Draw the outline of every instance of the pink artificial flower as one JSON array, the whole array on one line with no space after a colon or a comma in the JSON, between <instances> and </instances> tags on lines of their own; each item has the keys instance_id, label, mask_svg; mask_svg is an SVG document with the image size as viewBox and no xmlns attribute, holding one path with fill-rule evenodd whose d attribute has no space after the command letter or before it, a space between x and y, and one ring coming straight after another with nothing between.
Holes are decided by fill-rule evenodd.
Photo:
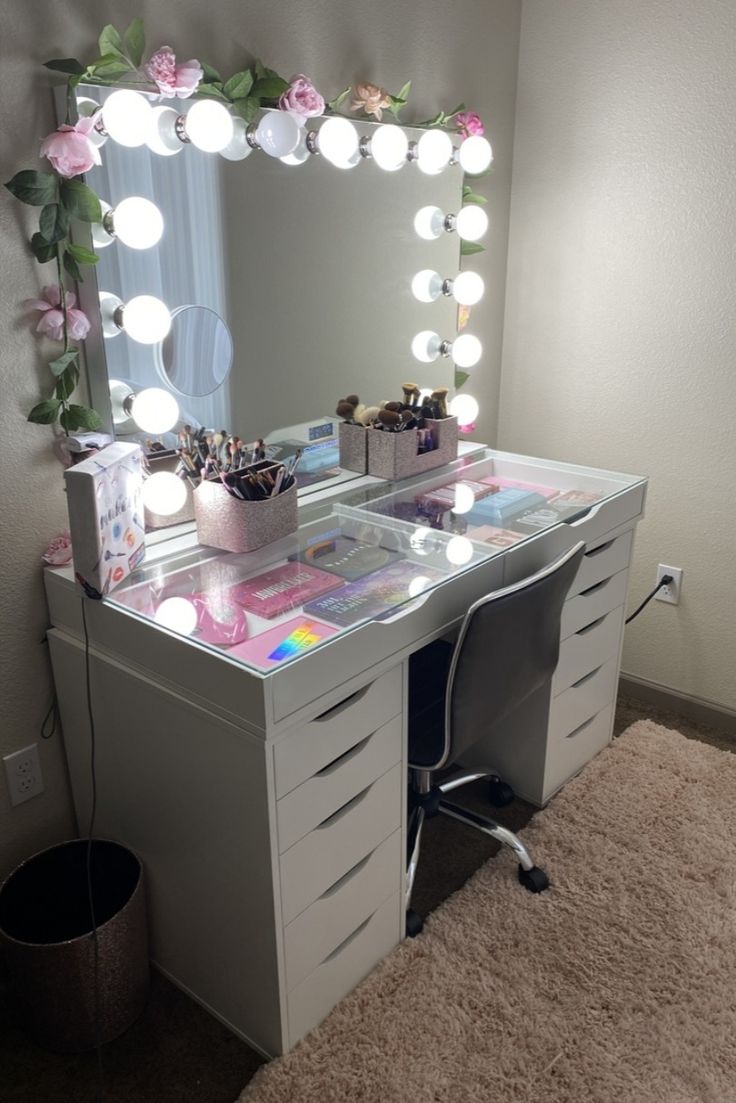
<instances>
[{"instance_id":1,"label":"pink artificial flower","mask_svg":"<svg viewBox=\"0 0 736 1103\"><path fill-rule=\"evenodd\" d=\"M465 434L470 434L476 430L476 422L472 422L466 425L458 425L458 432Z\"/></svg>"},{"instance_id":2,"label":"pink artificial flower","mask_svg":"<svg viewBox=\"0 0 736 1103\"><path fill-rule=\"evenodd\" d=\"M163 46L152 55L145 67L145 73L157 86L161 94L168 97L188 98L195 92L204 75L203 70L198 60L194 59L178 64L173 49L168 46Z\"/></svg>"},{"instance_id":3,"label":"pink artificial flower","mask_svg":"<svg viewBox=\"0 0 736 1103\"><path fill-rule=\"evenodd\" d=\"M278 103L280 109L289 113L300 126L304 126L307 118L322 115L325 109L325 101L309 79L303 74L297 74L291 78L289 88L284 91L280 97Z\"/></svg>"},{"instance_id":4,"label":"pink artificial flower","mask_svg":"<svg viewBox=\"0 0 736 1103\"><path fill-rule=\"evenodd\" d=\"M41 311L41 316L35 330L55 340L60 341L64 339L64 316L61 308L60 289L58 284L43 287L41 299L29 300L25 303L26 308ZM91 325L89 320L83 311L75 307L76 297L72 292L65 292L65 303L67 318L67 332L69 337L75 340L82 340L88 335Z\"/></svg>"},{"instance_id":5,"label":"pink artificial flower","mask_svg":"<svg viewBox=\"0 0 736 1103\"><path fill-rule=\"evenodd\" d=\"M88 135L96 124L99 112L81 119L73 126L64 124L45 138L40 146L40 156L47 158L55 171L64 178L71 178L87 172L95 165L101 165L101 158L97 147L89 140Z\"/></svg>"},{"instance_id":6,"label":"pink artificial flower","mask_svg":"<svg viewBox=\"0 0 736 1103\"><path fill-rule=\"evenodd\" d=\"M373 115L376 120L380 122L382 118L382 110L391 105L391 96L384 88L368 82L362 82L353 86L353 99L350 107L351 111L361 110L368 115Z\"/></svg>"},{"instance_id":7,"label":"pink artificial flower","mask_svg":"<svg viewBox=\"0 0 736 1103\"><path fill-rule=\"evenodd\" d=\"M458 306L457 317L457 328L459 332L465 329L469 321L471 314L471 307L463 304Z\"/></svg>"},{"instance_id":8,"label":"pink artificial flower","mask_svg":"<svg viewBox=\"0 0 736 1103\"><path fill-rule=\"evenodd\" d=\"M466 138L472 136L484 136L484 125L479 115L474 112L463 112L455 115L455 123L458 131Z\"/></svg>"},{"instance_id":9,"label":"pink artificial flower","mask_svg":"<svg viewBox=\"0 0 736 1103\"><path fill-rule=\"evenodd\" d=\"M68 564L72 561L72 549L70 533L67 531L63 531L52 539L46 551L42 557L45 562L52 566L64 566Z\"/></svg>"}]
</instances>

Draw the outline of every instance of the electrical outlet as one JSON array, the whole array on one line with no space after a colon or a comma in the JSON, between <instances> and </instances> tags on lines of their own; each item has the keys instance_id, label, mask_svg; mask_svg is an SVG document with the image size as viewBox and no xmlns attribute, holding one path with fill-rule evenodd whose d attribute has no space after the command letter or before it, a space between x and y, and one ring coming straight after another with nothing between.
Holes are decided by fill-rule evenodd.
<instances>
[{"instance_id":1,"label":"electrical outlet","mask_svg":"<svg viewBox=\"0 0 736 1103\"><path fill-rule=\"evenodd\" d=\"M657 573L656 582L658 583L664 575L672 575L673 581L659 590L654 598L659 601L676 605L680 603L680 598L682 583L683 569L660 564L657 569Z\"/></svg>"},{"instance_id":2,"label":"electrical outlet","mask_svg":"<svg viewBox=\"0 0 736 1103\"><path fill-rule=\"evenodd\" d=\"M44 789L37 744L34 744L4 757L4 762L8 787L12 806L18 805L42 793Z\"/></svg>"}]
</instances>

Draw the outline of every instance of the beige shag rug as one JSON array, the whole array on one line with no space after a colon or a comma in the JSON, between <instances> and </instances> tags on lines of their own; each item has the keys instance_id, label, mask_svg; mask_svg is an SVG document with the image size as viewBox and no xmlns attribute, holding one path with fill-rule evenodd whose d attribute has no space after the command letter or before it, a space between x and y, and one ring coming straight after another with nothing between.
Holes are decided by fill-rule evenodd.
<instances>
[{"instance_id":1,"label":"beige shag rug","mask_svg":"<svg viewBox=\"0 0 736 1103\"><path fill-rule=\"evenodd\" d=\"M537 897L519 887L514 859L504 849L431 916L421 937L403 943L291 1053L262 1068L240 1098L245 1103L533 1103L734 1103L736 1099L736 757L645 721L636 723L568 785L522 834L537 861L548 870L554 886Z\"/></svg>"}]
</instances>

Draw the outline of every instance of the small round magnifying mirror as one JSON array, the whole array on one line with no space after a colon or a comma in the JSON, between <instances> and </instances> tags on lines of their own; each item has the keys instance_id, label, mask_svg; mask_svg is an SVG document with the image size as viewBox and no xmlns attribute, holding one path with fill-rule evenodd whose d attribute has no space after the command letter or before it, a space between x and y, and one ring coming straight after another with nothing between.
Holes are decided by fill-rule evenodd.
<instances>
[{"instance_id":1,"label":"small round magnifying mirror","mask_svg":"<svg viewBox=\"0 0 736 1103\"><path fill-rule=\"evenodd\" d=\"M158 349L159 369L166 382L183 396L201 397L211 394L226 380L232 367L233 353L233 343L230 331L224 320L211 308L194 305L184 305L172 311L171 330Z\"/></svg>"}]
</instances>

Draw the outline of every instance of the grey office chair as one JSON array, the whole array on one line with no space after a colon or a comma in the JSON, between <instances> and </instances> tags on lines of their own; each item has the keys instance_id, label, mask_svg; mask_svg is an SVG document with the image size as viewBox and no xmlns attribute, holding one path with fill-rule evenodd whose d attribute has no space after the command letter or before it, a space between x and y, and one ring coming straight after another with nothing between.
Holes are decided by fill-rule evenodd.
<instances>
[{"instance_id":1,"label":"grey office chair","mask_svg":"<svg viewBox=\"0 0 736 1103\"><path fill-rule=\"evenodd\" d=\"M585 545L581 542L538 573L480 599L466 613L455 646L439 639L413 655L410 663L409 722L410 807L406 887L407 933L413 936L421 931L422 919L410 906L425 818L442 813L482 832L510 847L519 859L519 880L530 892L542 892L549 884L545 872L535 866L525 846L515 834L491 820L444 799L449 792L478 778L494 778L493 764L484 762L483 740L514 740L515 733L531 725L546 724L552 679L559 657L560 623L563 604L581 562ZM435 784L435 775L452 764L466 768ZM497 791L504 794L496 778Z\"/></svg>"}]
</instances>

